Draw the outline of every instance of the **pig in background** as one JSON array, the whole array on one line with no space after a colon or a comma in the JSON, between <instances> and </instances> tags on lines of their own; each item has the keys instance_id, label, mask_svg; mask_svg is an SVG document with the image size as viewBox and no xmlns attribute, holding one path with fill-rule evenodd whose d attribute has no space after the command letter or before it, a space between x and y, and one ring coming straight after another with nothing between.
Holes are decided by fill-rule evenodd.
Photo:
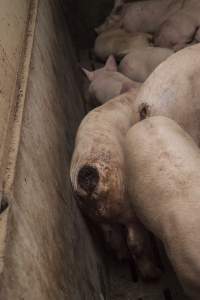
<instances>
[{"instance_id":1,"label":"pig in background","mask_svg":"<svg viewBox=\"0 0 200 300\"><path fill-rule=\"evenodd\" d=\"M200 143L200 119L199 115L200 109L200 84L199 86L200 78L200 43L181 50L172 55L158 66L142 85L139 91L135 102L133 103L134 107L133 111L135 115L132 117L137 119L139 114L143 117L161 115L168 117L174 120L191 135L199 147Z\"/></svg>"},{"instance_id":2,"label":"pig in background","mask_svg":"<svg viewBox=\"0 0 200 300\"><path fill-rule=\"evenodd\" d=\"M127 32L123 29L111 29L104 32L97 37L95 43L94 47L94 51L97 57L104 61L111 55L113 55L118 59L122 58L124 56L134 49L137 48L142 48L151 44L152 39L152 35L145 33L129 33Z\"/></svg>"},{"instance_id":3,"label":"pig in background","mask_svg":"<svg viewBox=\"0 0 200 300\"><path fill-rule=\"evenodd\" d=\"M164 22L156 34L155 39L155 45L171 48L177 51L185 47L190 43L198 41L199 34L198 30L200 26L200 2L195 0L185 0L181 8Z\"/></svg>"},{"instance_id":4,"label":"pig in background","mask_svg":"<svg viewBox=\"0 0 200 300\"><path fill-rule=\"evenodd\" d=\"M176 12L183 4L184 0L151 0L147 1L139 1L131 3L127 3L121 4L121 10L115 14L112 12L110 16L106 19L105 23L98 27L95 31L99 34L112 28L123 28L129 32L140 32L153 33L157 31L162 23L169 18L169 16Z\"/></svg>"},{"instance_id":5,"label":"pig in background","mask_svg":"<svg viewBox=\"0 0 200 300\"><path fill-rule=\"evenodd\" d=\"M138 123L131 128L128 132L125 144L125 150L127 177L127 183L129 195L134 208L140 220L150 230L163 242L166 252L187 295L193 300L200 300L200 239L199 235L200 221L200 150L189 135L175 122L167 118L158 116L160 117L151 117Z\"/></svg>"},{"instance_id":6,"label":"pig in background","mask_svg":"<svg viewBox=\"0 0 200 300\"><path fill-rule=\"evenodd\" d=\"M118 68L120 72L132 80L134 80L140 82L144 82L147 78L154 70L159 64L165 60L174 53L172 50L166 48L154 47L144 47L146 48L136 49L132 50L129 54L124 57L121 61Z\"/></svg>"},{"instance_id":7,"label":"pig in background","mask_svg":"<svg viewBox=\"0 0 200 300\"><path fill-rule=\"evenodd\" d=\"M131 88L135 88L136 89L140 87L140 83L131 80L122 74L117 71L117 65L114 57L110 56L107 61L104 67L96 70L94 71L89 71L83 68L83 70L90 82L89 89L89 93L91 100L96 100L100 103L102 104L115 97L126 91Z\"/></svg>"}]
</instances>

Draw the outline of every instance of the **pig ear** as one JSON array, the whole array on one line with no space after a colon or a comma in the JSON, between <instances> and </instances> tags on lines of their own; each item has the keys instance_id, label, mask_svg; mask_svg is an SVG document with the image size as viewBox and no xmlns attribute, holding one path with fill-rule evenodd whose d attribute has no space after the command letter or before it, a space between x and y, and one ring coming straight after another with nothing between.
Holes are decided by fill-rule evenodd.
<instances>
[{"instance_id":1,"label":"pig ear","mask_svg":"<svg viewBox=\"0 0 200 300\"><path fill-rule=\"evenodd\" d=\"M128 91L137 87L135 83L129 82L124 82L123 84L122 82L122 87L120 93L121 94L128 92Z\"/></svg>"},{"instance_id":2,"label":"pig ear","mask_svg":"<svg viewBox=\"0 0 200 300\"><path fill-rule=\"evenodd\" d=\"M89 80L90 81L92 81L94 78L94 72L92 71L90 71L82 67L82 70L86 76Z\"/></svg>"},{"instance_id":3,"label":"pig ear","mask_svg":"<svg viewBox=\"0 0 200 300\"><path fill-rule=\"evenodd\" d=\"M113 71L113 72L117 71L117 64L115 59L113 55L110 55L107 60L105 64L104 69L106 69L108 71Z\"/></svg>"}]
</instances>

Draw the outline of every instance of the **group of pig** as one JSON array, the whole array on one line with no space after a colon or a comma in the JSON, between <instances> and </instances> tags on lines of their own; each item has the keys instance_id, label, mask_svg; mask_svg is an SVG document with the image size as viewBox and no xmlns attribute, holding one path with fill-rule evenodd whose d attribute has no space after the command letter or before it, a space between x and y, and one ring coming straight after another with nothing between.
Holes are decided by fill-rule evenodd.
<instances>
[{"instance_id":1,"label":"group of pig","mask_svg":"<svg viewBox=\"0 0 200 300\"><path fill-rule=\"evenodd\" d=\"M115 5L110 15L103 24L95 29L99 34L111 29L123 28L126 31L130 33L134 33L138 32L149 33L153 35L153 39L156 46L172 48L176 51L184 47L194 41L199 41L200 36L199 35L200 18L199 14L200 8L200 4L198 0L147 0L134 2L130 0L115 0Z\"/></svg>"},{"instance_id":2,"label":"group of pig","mask_svg":"<svg viewBox=\"0 0 200 300\"><path fill-rule=\"evenodd\" d=\"M104 23L96 29L98 35L95 42L94 51L97 57L106 62L105 67L93 72L83 69L91 83L89 88L90 96L101 103L103 103L123 92L133 85L138 85L145 81L147 78L157 66L175 52L192 44L199 42L200 38L200 0L151 0L139 1L128 3L124 0L115 0L115 4L113 10ZM117 68L116 61L120 62Z\"/></svg>"},{"instance_id":3,"label":"group of pig","mask_svg":"<svg viewBox=\"0 0 200 300\"><path fill-rule=\"evenodd\" d=\"M146 280L156 279L163 275L153 259L153 253L148 230L163 242L166 252L187 295L194 300L200 299L200 148L200 44L188 46L170 56L156 67L143 84L131 81L125 81L119 89L116 84L116 94L112 97L112 85L108 76L104 78L105 73L113 72L115 64L114 58L110 56L106 64L105 68L88 73L91 81L101 76L99 91L105 103L89 112L80 124L76 138L74 151L71 164L70 176L75 197L83 213L99 225L103 232L106 240L119 258L124 258L130 254L135 263L142 278ZM198 4L198 1L189 1L148 0L140 3L158 3L167 5L169 15L173 2L178 14L178 3L184 8L191 3ZM157 14L154 18L156 22L162 23ZM110 24L109 18L103 26ZM107 87L111 86L111 90L104 88L108 82ZM132 19L138 23L140 19ZM139 5L138 1L132 5Z\"/></svg>"}]
</instances>

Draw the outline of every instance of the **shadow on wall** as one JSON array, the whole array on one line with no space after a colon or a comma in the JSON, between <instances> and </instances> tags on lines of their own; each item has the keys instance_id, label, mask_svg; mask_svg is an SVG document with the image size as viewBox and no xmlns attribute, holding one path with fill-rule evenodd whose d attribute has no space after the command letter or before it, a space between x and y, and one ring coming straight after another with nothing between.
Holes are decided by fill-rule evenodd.
<instances>
[{"instance_id":1,"label":"shadow on wall","mask_svg":"<svg viewBox=\"0 0 200 300\"><path fill-rule=\"evenodd\" d=\"M115 0L75 0L77 1L71 0L62 0L63 9L64 9L69 27L70 31L75 47L81 49L87 48L93 45L93 43L95 36L94 28L102 23L112 9Z\"/></svg>"}]
</instances>

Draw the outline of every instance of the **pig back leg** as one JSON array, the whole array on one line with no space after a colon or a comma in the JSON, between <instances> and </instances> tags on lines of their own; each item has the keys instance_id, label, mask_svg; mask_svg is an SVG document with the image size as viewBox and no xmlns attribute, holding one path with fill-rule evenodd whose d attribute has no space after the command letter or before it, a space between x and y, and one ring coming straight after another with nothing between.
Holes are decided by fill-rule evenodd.
<instances>
[{"instance_id":1,"label":"pig back leg","mask_svg":"<svg viewBox=\"0 0 200 300\"><path fill-rule=\"evenodd\" d=\"M132 223L129 223L127 227L127 242L130 253L134 261L143 280L148 281L153 281L159 279L161 276L161 271L156 265L153 258L153 252L151 246L150 238L149 235L141 223L137 220Z\"/></svg>"},{"instance_id":2,"label":"pig back leg","mask_svg":"<svg viewBox=\"0 0 200 300\"><path fill-rule=\"evenodd\" d=\"M122 260L130 258L129 257L129 253L126 241L125 232L125 230L123 230L122 225L114 224L101 224L100 226L103 233L103 236L106 243L109 247L114 253L118 260Z\"/></svg>"}]
</instances>

